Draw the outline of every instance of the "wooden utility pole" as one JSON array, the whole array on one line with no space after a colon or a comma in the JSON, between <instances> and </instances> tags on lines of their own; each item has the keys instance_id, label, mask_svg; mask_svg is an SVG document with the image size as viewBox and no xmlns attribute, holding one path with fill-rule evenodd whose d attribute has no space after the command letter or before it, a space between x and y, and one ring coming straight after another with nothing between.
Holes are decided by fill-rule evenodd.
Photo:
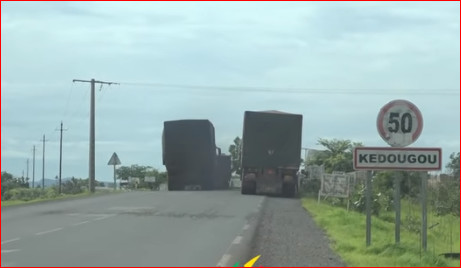
<instances>
[{"instance_id":1,"label":"wooden utility pole","mask_svg":"<svg viewBox=\"0 0 461 268\"><path fill-rule=\"evenodd\" d=\"M62 176L62 147L63 131L65 131L68 129L63 129L63 123L61 120L61 125L59 130L60 132L60 153L59 170L59 175L58 190L58 194L61 194Z\"/></svg>"},{"instance_id":2,"label":"wooden utility pole","mask_svg":"<svg viewBox=\"0 0 461 268\"><path fill-rule=\"evenodd\" d=\"M27 158L26 164L27 162L26 166L27 164L26 173L26 180L30 179L29 178L29 158Z\"/></svg>"},{"instance_id":3,"label":"wooden utility pole","mask_svg":"<svg viewBox=\"0 0 461 268\"><path fill-rule=\"evenodd\" d=\"M35 181L35 156L36 148L34 144L33 149L33 163L32 178L32 189L36 188L35 187L34 183Z\"/></svg>"},{"instance_id":4,"label":"wooden utility pole","mask_svg":"<svg viewBox=\"0 0 461 268\"><path fill-rule=\"evenodd\" d=\"M101 85L105 84L109 85L116 84L120 83L111 82L97 81L95 79L87 80L74 79L73 82L82 82L91 84L91 89L90 112L90 136L89 143L90 141L89 150L89 188L91 193L94 193L95 189L95 84L101 84Z\"/></svg>"},{"instance_id":5,"label":"wooden utility pole","mask_svg":"<svg viewBox=\"0 0 461 268\"><path fill-rule=\"evenodd\" d=\"M42 189L46 188L45 187L45 142L48 140L45 140L45 135L43 135L43 140L42 138L43 145L43 149L42 166Z\"/></svg>"}]
</instances>

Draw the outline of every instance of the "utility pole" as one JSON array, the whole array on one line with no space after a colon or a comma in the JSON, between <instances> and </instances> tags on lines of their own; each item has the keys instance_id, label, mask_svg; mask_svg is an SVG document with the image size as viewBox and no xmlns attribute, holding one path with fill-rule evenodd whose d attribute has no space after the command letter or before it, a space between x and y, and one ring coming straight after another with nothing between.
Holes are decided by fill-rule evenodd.
<instances>
[{"instance_id":1,"label":"utility pole","mask_svg":"<svg viewBox=\"0 0 461 268\"><path fill-rule=\"evenodd\" d=\"M33 149L33 163L32 178L32 189L34 189L35 185L34 186L35 178L35 156L36 148L34 144Z\"/></svg>"},{"instance_id":2,"label":"utility pole","mask_svg":"<svg viewBox=\"0 0 461 268\"><path fill-rule=\"evenodd\" d=\"M27 158L26 164L27 162L26 175L26 180L30 179L29 178L29 158Z\"/></svg>"},{"instance_id":3,"label":"utility pole","mask_svg":"<svg viewBox=\"0 0 461 268\"><path fill-rule=\"evenodd\" d=\"M45 140L45 135L44 133L42 141L43 143L43 149L42 166L42 189L46 188L45 187L45 142L48 140Z\"/></svg>"},{"instance_id":4,"label":"utility pole","mask_svg":"<svg viewBox=\"0 0 461 268\"><path fill-rule=\"evenodd\" d=\"M91 193L94 193L95 189L95 84L101 84L101 85L105 84L109 85L116 84L118 85L119 83L112 82L96 81L95 79L87 80L74 79L73 82L82 82L91 84L91 89L90 112L90 136L89 143L90 141L89 150L89 188Z\"/></svg>"},{"instance_id":5,"label":"utility pole","mask_svg":"<svg viewBox=\"0 0 461 268\"><path fill-rule=\"evenodd\" d=\"M59 175L58 190L58 194L61 194L62 176L62 147L63 131L67 131L67 129L63 129L63 123L61 120L61 125L59 130L60 132L60 153L59 170Z\"/></svg>"}]
</instances>

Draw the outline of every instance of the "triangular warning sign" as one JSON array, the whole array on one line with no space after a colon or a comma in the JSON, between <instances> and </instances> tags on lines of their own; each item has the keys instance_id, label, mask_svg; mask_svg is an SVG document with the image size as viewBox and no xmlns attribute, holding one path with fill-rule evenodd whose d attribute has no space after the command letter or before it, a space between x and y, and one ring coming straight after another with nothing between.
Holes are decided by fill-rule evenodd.
<instances>
[{"instance_id":1,"label":"triangular warning sign","mask_svg":"<svg viewBox=\"0 0 461 268\"><path fill-rule=\"evenodd\" d=\"M121 162L116 153L114 152L108 163L108 165L120 165L121 163Z\"/></svg>"}]
</instances>

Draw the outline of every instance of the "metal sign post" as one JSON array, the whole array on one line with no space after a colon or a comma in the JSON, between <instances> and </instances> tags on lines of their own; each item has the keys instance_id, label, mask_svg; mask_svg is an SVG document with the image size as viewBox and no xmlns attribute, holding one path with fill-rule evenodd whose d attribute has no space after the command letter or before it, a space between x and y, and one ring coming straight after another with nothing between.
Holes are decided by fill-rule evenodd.
<instances>
[{"instance_id":1,"label":"metal sign post","mask_svg":"<svg viewBox=\"0 0 461 268\"><path fill-rule=\"evenodd\" d=\"M422 223L421 227L422 243L422 247L425 252L427 249L427 178L427 172L426 174L422 174L421 183L421 195L422 215Z\"/></svg>"},{"instance_id":2,"label":"metal sign post","mask_svg":"<svg viewBox=\"0 0 461 268\"><path fill-rule=\"evenodd\" d=\"M371 212L372 200L372 172L368 170L367 174L366 185L366 246L370 246L371 244L371 218L372 210Z\"/></svg>"},{"instance_id":3,"label":"metal sign post","mask_svg":"<svg viewBox=\"0 0 461 268\"><path fill-rule=\"evenodd\" d=\"M423 125L423 121L421 113L417 107L409 101L403 100L394 100L382 107L378 115L377 122L378 131L380 135L391 147L358 147L354 149L353 160L354 170L391 170L414 171L422 171L441 170L442 160L442 153L440 148L402 148L415 142L422 132ZM427 250L427 174L425 174L421 184L422 224L421 236L422 249ZM400 243L400 224L401 216L400 193L400 185L403 173L399 172L394 180L395 190L394 194L395 210L395 242ZM368 247L371 243L371 176L369 172L367 179L366 186L366 200L367 218L366 243Z\"/></svg>"},{"instance_id":4,"label":"metal sign post","mask_svg":"<svg viewBox=\"0 0 461 268\"><path fill-rule=\"evenodd\" d=\"M402 174L401 172L397 172L395 177L394 180L394 188L395 188L394 192L395 218L395 243L400 243L400 234L401 214L401 190L400 192L401 184Z\"/></svg>"},{"instance_id":5,"label":"metal sign post","mask_svg":"<svg viewBox=\"0 0 461 268\"><path fill-rule=\"evenodd\" d=\"M114 190L116 190L116 165L120 165L121 163L120 159L119 158L115 152L114 152L110 159L108 163L108 165L113 165L114 173L113 177L114 181Z\"/></svg>"}]
</instances>

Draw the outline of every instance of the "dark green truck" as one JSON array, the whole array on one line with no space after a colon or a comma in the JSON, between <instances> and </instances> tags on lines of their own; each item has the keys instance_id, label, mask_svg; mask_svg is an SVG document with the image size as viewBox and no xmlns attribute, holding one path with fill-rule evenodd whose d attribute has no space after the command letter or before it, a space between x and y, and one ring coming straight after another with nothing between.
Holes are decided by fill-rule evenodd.
<instances>
[{"instance_id":1,"label":"dark green truck","mask_svg":"<svg viewBox=\"0 0 461 268\"><path fill-rule=\"evenodd\" d=\"M291 114L278 111L266 111L262 112L246 111L244 117L244 122L242 144L242 186L241 190L242 194L267 194L282 195L288 197L292 197L296 194L298 181L297 174L300 165L301 159L302 121L302 115L296 114Z\"/></svg>"},{"instance_id":2,"label":"dark green truck","mask_svg":"<svg viewBox=\"0 0 461 268\"><path fill-rule=\"evenodd\" d=\"M215 174L215 185L214 189L218 190L222 190L229 189L230 182L232 174L231 167L231 155L219 154L217 156L217 160Z\"/></svg>"},{"instance_id":3,"label":"dark green truck","mask_svg":"<svg viewBox=\"0 0 461 268\"><path fill-rule=\"evenodd\" d=\"M166 167L168 175L168 190L210 190L214 188L214 181L217 157L215 141L215 132L214 127L210 121L206 120L178 120L174 121L165 121L162 140L163 154L163 163Z\"/></svg>"}]
</instances>

